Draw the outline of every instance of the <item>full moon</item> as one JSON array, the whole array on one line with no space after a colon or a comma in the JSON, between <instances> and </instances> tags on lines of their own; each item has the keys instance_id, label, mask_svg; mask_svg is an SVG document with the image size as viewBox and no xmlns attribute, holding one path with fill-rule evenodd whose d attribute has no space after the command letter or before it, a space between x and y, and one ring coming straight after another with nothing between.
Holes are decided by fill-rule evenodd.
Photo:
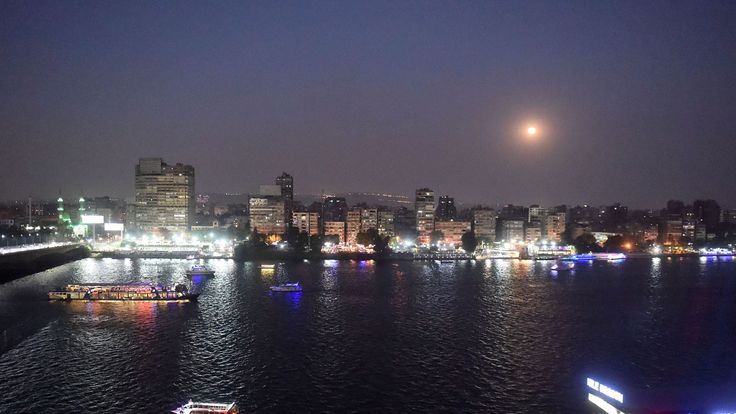
<instances>
[{"instance_id":1,"label":"full moon","mask_svg":"<svg viewBox=\"0 0 736 414\"><path fill-rule=\"evenodd\" d=\"M527 129L527 133L530 135L535 135L537 131L538 130L534 127L532 126Z\"/></svg>"}]
</instances>

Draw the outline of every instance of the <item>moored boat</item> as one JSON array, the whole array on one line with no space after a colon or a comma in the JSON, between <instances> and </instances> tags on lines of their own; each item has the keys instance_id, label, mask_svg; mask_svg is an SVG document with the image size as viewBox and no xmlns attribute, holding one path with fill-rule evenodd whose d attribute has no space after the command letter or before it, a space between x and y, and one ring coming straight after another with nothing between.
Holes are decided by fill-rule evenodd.
<instances>
[{"instance_id":1,"label":"moored boat","mask_svg":"<svg viewBox=\"0 0 736 414\"><path fill-rule=\"evenodd\" d=\"M190 276L195 275L214 276L215 272L204 265L195 265L185 272L185 273Z\"/></svg>"},{"instance_id":2,"label":"moored boat","mask_svg":"<svg viewBox=\"0 0 736 414\"><path fill-rule=\"evenodd\" d=\"M194 402L190 400L190 401L171 412L177 414L238 414L238 409L236 403L218 403Z\"/></svg>"},{"instance_id":3,"label":"moored boat","mask_svg":"<svg viewBox=\"0 0 736 414\"><path fill-rule=\"evenodd\" d=\"M186 285L179 284L171 288L146 282L138 282L125 284L109 283L87 284L71 284L55 291L48 292L48 299L69 301L73 300L94 301L196 301L200 293L190 292Z\"/></svg>"},{"instance_id":4,"label":"moored boat","mask_svg":"<svg viewBox=\"0 0 736 414\"><path fill-rule=\"evenodd\" d=\"M287 283L279 285L274 286L270 286L270 290L273 292L301 292L302 288L300 284L298 282L294 283Z\"/></svg>"}]
</instances>

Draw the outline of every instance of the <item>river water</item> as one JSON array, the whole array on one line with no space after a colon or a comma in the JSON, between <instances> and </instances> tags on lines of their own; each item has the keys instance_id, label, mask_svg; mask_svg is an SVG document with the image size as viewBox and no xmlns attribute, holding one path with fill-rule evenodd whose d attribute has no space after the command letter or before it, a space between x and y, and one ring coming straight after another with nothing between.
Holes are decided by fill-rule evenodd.
<instances>
[{"instance_id":1,"label":"river water","mask_svg":"<svg viewBox=\"0 0 736 414\"><path fill-rule=\"evenodd\" d=\"M45 300L46 291L73 282L120 282L149 280L171 284L188 280L183 272L193 263L184 260L88 258L0 285L0 412L51 412L164 413L189 399L238 403L242 412L591 412L586 402L585 377L605 377L629 391L681 386L721 386L734 380L736 360L736 265L732 260L664 259L631 259L617 263L579 263L573 272L551 273L552 263L514 260L470 261L432 265L421 262L328 261L279 263L274 271L261 270L259 264L210 259L206 264L218 273L210 280L193 280L203 292L198 303L58 303ZM294 294L270 294L268 285L300 280L305 292Z\"/></svg>"}]
</instances>

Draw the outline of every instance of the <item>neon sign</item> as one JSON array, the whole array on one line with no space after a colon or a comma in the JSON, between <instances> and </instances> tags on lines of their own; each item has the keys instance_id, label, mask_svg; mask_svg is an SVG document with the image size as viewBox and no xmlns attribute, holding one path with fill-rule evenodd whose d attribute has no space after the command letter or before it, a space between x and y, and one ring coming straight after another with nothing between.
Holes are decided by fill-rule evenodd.
<instances>
[{"instance_id":1,"label":"neon sign","mask_svg":"<svg viewBox=\"0 0 736 414\"><path fill-rule=\"evenodd\" d=\"M617 401L623 404L623 395L622 393L595 380L587 377L587 386L600 393L607 397Z\"/></svg>"}]
</instances>

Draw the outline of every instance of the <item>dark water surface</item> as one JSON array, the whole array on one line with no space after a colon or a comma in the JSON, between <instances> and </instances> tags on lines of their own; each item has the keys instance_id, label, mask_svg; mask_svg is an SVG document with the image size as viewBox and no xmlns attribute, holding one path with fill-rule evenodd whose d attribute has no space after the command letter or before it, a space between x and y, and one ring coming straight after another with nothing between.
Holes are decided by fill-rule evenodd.
<instances>
[{"instance_id":1,"label":"dark water surface","mask_svg":"<svg viewBox=\"0 0 736 414\"><path fill-rule=\"evenodd\" d=\"M715 386L733 382L736 363L736 264L732 261L645 259L579 265L573 273L550 274L551 263L507 260L447 263L433 267L421 262L378 263L347 261L278 263L275 271L262 271L257 264L214 259L206 263L218 273L213 279L200 281L204 293L198 303L55 303L44 300L46 291L73 282L114 282L150 280L168 283L187 280L183 273L192 263L182 260L136 259L84 259L0 286L0 412L123 412L164 413L186 400L237 401L243 412L434 412L587 412L585 376L603 376L634 390L684 385ZM298 280L305 286L302 294L268 294L269 284Z\"/></svg>"}]
</instances>

